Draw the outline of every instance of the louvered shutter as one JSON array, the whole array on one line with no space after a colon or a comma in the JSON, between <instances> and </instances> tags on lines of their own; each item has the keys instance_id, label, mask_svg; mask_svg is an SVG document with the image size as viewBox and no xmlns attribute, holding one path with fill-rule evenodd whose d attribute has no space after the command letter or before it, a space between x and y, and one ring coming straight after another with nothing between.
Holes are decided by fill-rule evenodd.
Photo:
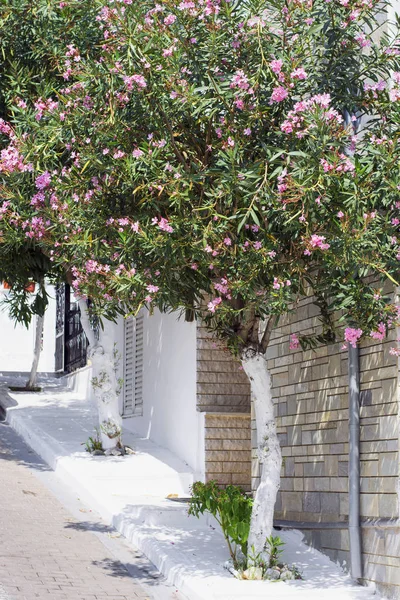
<instances>
[{"instance_id":1,"label":"louvered shutter","mask_svg":"<svg viewBox=\"0 0 400 600\"><path fill-rule=\"evenodd\" d=\"M124 336L125 340L124 355L124 383L123 416L131 416L135 415L140 416L143 414L143 353L144 331L144 316L140 315L135 319L131 317L125 320L124 327L125 332Z\"/></svg>"}]
</instances>

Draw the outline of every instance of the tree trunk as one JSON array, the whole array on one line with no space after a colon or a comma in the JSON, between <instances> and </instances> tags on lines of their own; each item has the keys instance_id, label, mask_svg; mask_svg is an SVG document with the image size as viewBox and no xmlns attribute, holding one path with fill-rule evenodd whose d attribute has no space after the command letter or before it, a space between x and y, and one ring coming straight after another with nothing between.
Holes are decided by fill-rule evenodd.
<instances>
[{"instance_id":1,"label":"tree trunk","mask_svg":"<svg viewBox=\"0 0 400 600\"><path fill-rule=\"evenodd\" d=\"M265 547L266 538L272 534L274 508L280 484L280 475L282 463L282 458L279 441L277 436L271 388L271 379L264 356L247 347L242 354L242 365L250 381L252 398L255 412L257 439L257 449L261 470L261 481L255 494L251 520L250 533L248 543L249 553L253 554L252 550L253 546L255 554L261 553L263 557L268 559L268 551Z\"/></svg>"},{"instance_id":2,"label":"tree trunk","mask_svg":"<svg viewBox=\"0 0 400 600\"><path fill-rule=\"evenodd\" d=\"M91 381L98 410L99 428L102 445L104 450L110 450L121 445L122 418L120 414L119 399L119 385L117 372L118 362L118 353L115 342L115 324L107 320L103 322L104 329L100 329L100 340L96 340L88 318L86 302L79 300L82 326L89 341L89 357L92 363L92 377Z\"/></svg>"},{"instance_id":3,"label":"tree trunk","mask_svg":"<svg viewBox=\"0 0 400 600\"><path fill-rule=\"evenodd\" d=\"M35 334L35 338L34 355L30 374L29 379L26 385L27 388L32 388L36 386L38 366L41 352L42 337L43 333L44 325L44 315L40 316L37 316Z\"/></svg>"}]
</instances>

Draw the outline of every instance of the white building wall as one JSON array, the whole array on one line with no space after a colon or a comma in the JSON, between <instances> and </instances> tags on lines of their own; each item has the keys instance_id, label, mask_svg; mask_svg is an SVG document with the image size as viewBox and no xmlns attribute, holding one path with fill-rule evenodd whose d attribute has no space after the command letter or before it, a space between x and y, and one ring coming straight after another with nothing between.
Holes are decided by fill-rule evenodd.
<instances>
[{"instance_id":1,"label":"white building wall","mask_svg":"<svg viewBox=\"0 0 400 600\"><path fill-rule=\"evenodd\" d=\"M145 313L144 334L143 401L143 415L124 418L124 427L149 439L171 451L193 469L200 478L204 473L204 416L196 410L196 323L187 323L183 319L178 319L176 314L164 314L157 311L152 315ZM118 344L119 351L123 352L123 322L119 323Z\"/></svg>"},{"instance_id":2,"label":"white building wall","mask_svg":"<svg viewBox=\"0 0 400 600\"><path fill-rule=\"evenodd\" d=\"M8 317L7 306L0 306L0 373L4 373L9 371L18 372L29 372L31 368L33 358L35 334L36 318L32 319L32 323L28 329L22 325L16 324ZM49 303L45 316L42 353L40 358L38 372L54 372L55 364L55 332L56 310L55 291L53 286L48 286L47 291L50 296ZM0 301L8 291L1 286L0 289Z\"/></svg>"}]
</instances>

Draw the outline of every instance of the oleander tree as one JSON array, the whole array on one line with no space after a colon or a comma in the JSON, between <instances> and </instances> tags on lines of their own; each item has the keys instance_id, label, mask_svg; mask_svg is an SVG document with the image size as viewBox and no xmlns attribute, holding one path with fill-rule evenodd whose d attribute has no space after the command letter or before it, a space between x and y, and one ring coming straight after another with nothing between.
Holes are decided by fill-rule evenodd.
<instances>
[{"instance_id":1,"label":"oleander tree","mask_svg":"<svg viewBox=\"0 0 400 600\"><path fill-rule=\"evenodd\" d=\"M10 108L17 96L37 99L40 95L40 89L45 85L54 90L63 85L55 57L58 47L61 52L65 47L65 35L70 36L70 41L81 40L81 47L90 48L100 36L94 28L86 28L87 21L82 17L96 17L90 2L81 2L76 4L73 14L61 14L54 4L38 1L17 0L3 2L0 7L0 119L7 122L12 116ZM9 288L2 301L2 307L14 322L29 327L34 317L36 321L34 353L30 375L27 384L27 388L34 388L36 384L45 314L49 299L45 283L65 282L65 269L60 269L50 261L49 256L38 246L33 238L25 237L2 237L0 244L0 280ZM0 193L3 201L7 200L7 190L1 186ZM75 20L71 28L71 18ZM9 171L2 169L2 174Z\"/></svg>"},{"instance_id":2,"label":"oleander tree","mask_svg":"<svg viewBox=\"0 0 400 600\"><path fill-rule=\"evenodd\" d=\"M270 535L282 461L277 435L266 354L272 329L305 295L312 296L320 310L321 328L315 337L292 334L285 342L293 348L341 339L354 346L364 337L383 338L399 317L395 303L381 291L386 281L397 285L400 250L398 236L400 197L399 147L400 123L400 49L393 25L390 29L381 17L386 6L373 0L193 0L93 1L85 23L94 43L87 44L74 16L82 3L71 0L57 3L48 1L65 36L45 54L57 78L57 86L45 79L36 89L20 93L14 87L7 104L9 119L0 126L3 143L0 159L3 192L1 243L33 241L57 268L69 274L76 293L91 300L93 312L104 318L104 333L117 314L135 313L143 307L183 311L187 318L201 318L241 361L250 382L256 417L258 454L262 467L261 482L255 494L249 542L256 552L266 553L265 538Z\"/></svg>"}]
</instances>

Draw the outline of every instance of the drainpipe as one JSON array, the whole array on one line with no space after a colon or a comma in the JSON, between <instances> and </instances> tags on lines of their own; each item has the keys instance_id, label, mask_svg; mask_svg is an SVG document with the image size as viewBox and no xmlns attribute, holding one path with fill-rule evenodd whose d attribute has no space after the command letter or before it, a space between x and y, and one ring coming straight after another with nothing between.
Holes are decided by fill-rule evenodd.
<instances>
[{"instance_id":1,"label":"drainpipe","mask_svg":"<svg viewBox=\"0 0 400 600\"><path fill-rule=\"evenodd\" d=\"M349 397L349 474L348 478L349 484L349 532L351 573L352 579L361 579L363 574L360 519L360 382L359 359L359 350L358 346L354 348L349 343L348 352Z\"/></svg>"}]
</instances>

